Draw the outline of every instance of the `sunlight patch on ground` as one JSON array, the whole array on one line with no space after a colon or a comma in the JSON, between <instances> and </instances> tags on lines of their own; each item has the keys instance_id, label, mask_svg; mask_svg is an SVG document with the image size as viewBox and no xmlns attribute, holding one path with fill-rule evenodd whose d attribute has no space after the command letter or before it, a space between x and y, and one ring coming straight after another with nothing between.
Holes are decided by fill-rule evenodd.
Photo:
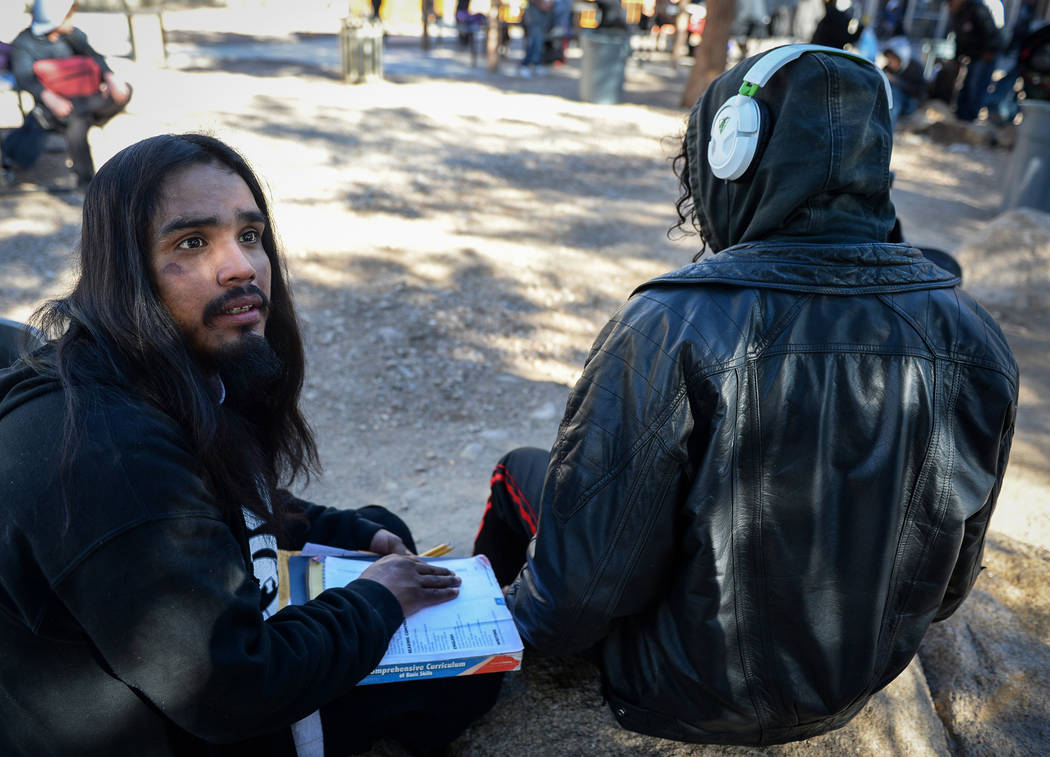
<instances>
[{"instance_id":1,"label":"sunlight patch on ground","mask_svg":"<svg viewBox=\"0 0 1050 757\"><path fill-rule=\"evenodd\" d=\"M1037 470L1012 459L1005 476L996 509L991 520L990 528L1024 542L1046 546L1046 535L1050 533L1050 477L1045 470ZM1038 450L1026 450L1024 439L1015 436L1013 452L1028 459L1037 459L1033 455L1043 454Z\"/></svg>"},{"instance_id":2,"label":"sunlight patch on ground","mask_svg":"<svg viewBox=\"0 0 1050 757\"><path fill-rule=\"evenodd\" d=\"M999 178L1002 168L1002 160L989 160L995 156L982 148L969 148L965 151L949 151L926 140L918 141L913 140L895 147L890 167L896 172L895 187L923 193L927 196L964 202L979 208L991 208L998 205L1000 195Z\"/></svg>"},{"instance_id":3,"label":"sunlight patch on ground","mask_svg":"<svg viewBox=\"0 0 1050 757\"><path fill-rule=\"evenodd\" d=\"M0 240L20 234L30 234L43 237L61 231L66 224L64 214L56 212L56 206L60 201L47 195L36 193L24 195L12 195L0 198Z\"/></svg>"}]
</instances>

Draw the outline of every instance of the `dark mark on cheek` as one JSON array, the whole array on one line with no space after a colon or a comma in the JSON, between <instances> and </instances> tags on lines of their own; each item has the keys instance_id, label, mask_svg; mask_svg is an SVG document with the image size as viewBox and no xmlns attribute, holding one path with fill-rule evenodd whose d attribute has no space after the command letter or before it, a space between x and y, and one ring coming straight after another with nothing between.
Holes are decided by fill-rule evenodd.
<instances>
[{"instance_id":1,"label":"dark mark on cheek","mask_svg":"<svg viewBox=\"0 0 1050 757\"><path fill-rule=\"evenodd\" d=\"M170 262L162 269L162 273L172 275L182 275L185 273L182 267L178 263L174 262Z\"/></svg>"}]
</instances>

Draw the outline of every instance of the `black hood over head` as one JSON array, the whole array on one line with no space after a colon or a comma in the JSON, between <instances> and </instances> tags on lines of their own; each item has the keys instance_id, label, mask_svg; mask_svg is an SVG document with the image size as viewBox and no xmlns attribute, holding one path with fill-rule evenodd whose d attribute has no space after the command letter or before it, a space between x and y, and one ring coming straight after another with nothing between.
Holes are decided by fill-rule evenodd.
<instances>
[{"instance_id":1,"label":"black hood over head","mask_svg":"<svg viewBox=\"0 0 1050 757\"><path fill-rule=\"evenodd\" d=\"M723 103L737 93L750 67L765 53L746 59L714 80L690 113L686 142L692 197L704 236L714 252L742 243L764 240L849 243L885 242L896 217L889 195L892 136L886 92L881 74L872 65L840 56L811 51L783 67L756 93L769 124L768 137L747 174L737 181L718 179L711 172L706 154L713 118Z\"/></svg>"}]
</instances>

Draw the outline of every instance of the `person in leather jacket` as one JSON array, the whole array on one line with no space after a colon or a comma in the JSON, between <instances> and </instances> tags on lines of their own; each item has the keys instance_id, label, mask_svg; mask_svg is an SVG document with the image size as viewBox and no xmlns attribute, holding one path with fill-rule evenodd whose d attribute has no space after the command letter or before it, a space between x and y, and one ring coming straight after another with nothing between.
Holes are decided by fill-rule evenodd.
<instances>
[{"instance_id":1,"label":"person in leather jacket","mask_svg":"<svg viewBox=\"0 0 1050 757\"><path fill-rule=\"evenodd\" d=\"M736 181L714 176L707 150L720 106L739 91L754 57L717 77L692 110L676 168L684 193L677 205L681 223L698 227L706 248L690 265L640 285L599 334L570 396L553 450L515 449L498 464L474 550L491 558L527 648L546 654L584 656L600 668L605 697L621 726L636 731L682 741L761 745L804 739L844 725L908 665L929 625L953 614L977 579L984 539L1007 464L1018 396L1018 369L994 318L960 288L960 277L929 262L915 247L887 242L896 215L890 196L891 129L884 84L873 65L813 51L780 69L756 95L769 126L748 171Z\"/></svg>"}]
</instances>

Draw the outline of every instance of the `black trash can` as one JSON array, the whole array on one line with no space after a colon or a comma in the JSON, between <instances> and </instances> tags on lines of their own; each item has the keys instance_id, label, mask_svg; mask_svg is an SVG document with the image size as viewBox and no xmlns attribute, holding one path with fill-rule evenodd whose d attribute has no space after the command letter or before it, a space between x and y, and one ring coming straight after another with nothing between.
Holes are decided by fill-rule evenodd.
<instances>
[{"instance_id":1,"label":"black trash can","mask_svg":"<svg viewBox=\"0 0 1050 757\"><path fill-rule=\"evenodd\" d=\"M580 99L587 102L603 104L617 104L621 101L625 72L625 65L630 53L629 32L621 29L597 29L581 35L582 55L582 67L580 85Z\"/></svg>"}]
</instances>

